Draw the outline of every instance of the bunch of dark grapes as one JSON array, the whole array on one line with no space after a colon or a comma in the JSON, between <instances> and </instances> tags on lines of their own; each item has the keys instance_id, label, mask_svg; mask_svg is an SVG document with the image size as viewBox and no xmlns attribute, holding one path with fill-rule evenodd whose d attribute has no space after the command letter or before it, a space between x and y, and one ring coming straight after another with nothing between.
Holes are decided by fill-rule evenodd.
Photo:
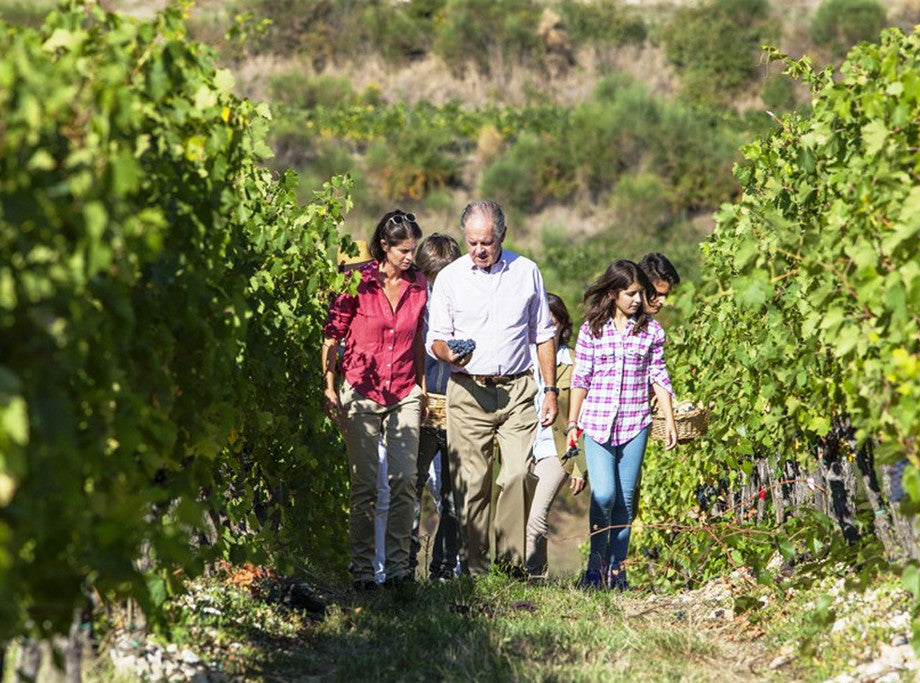
<instances>
[{"instance_id":1,"label":"bunch of dark grapes","mask_svg":"<svg viewBox=\"0 0 920 683\"><path fill-rule=\"evenodd\" d=\"M476 345L474 340L470 339L451 339L446 342L450 350L459 356L458 360L471 354Z\"/></svg>"},{"instance_id":2,"label":"bunch of dark grapes","mask_svg":"<svg viewBox=\"0 0 920 683\"><path fill-rule=\"evenodd\" d=\"M715 514L724 507L723 502L720 497L722 485L704 485L702 484L697 486L697 492L696 490L697 499L700 509L710 514Z\"/></svg>"}]
</instances>

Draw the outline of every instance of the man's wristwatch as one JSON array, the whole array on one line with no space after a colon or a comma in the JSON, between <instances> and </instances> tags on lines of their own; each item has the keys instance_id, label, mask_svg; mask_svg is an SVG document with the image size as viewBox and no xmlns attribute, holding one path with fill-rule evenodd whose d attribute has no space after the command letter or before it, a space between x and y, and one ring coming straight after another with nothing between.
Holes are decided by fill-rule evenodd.
<instances>
[{"instance_id":1,"label":"man's wristwatch","mask_svg":"<svg viewBox=\"0 0 920 683\"><path fill-rule=\"evenodd\" d=\"M545 386L543 389L543 394L551 392L558 396L560 392L559 388L554 386Z\"/></svg>"}]
</instances>

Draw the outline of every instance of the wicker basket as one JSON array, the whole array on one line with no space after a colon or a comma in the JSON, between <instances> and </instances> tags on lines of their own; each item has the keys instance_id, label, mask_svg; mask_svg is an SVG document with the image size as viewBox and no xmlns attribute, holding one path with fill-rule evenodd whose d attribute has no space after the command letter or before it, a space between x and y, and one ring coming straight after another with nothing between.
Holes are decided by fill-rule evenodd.
<instances>
[{"instance_id":1,"label":"wicker basket","mask_svg":"<svg viewBox=\"0 0 920 683\"><path fill-rule=\"evenodd\" d=\"M697 407L688 401L676 403L673 408L678 442L686 442L705 435L708 429L709 411L704 407ZM652 439L664 441L666 437L664 416L656 406L653 415L652 427L650 435Z\"/></svg>"},{"instance_id":2,"label":"wicker basket","mask_svg":"<svg viewBox=\"0 0 920 683\"><path fill-rule=\"evenodd\" d=\"M428 394L428 415L421 426L439 430L446 430L446 396L438 394Z\"/></svg>"}]
</instances>

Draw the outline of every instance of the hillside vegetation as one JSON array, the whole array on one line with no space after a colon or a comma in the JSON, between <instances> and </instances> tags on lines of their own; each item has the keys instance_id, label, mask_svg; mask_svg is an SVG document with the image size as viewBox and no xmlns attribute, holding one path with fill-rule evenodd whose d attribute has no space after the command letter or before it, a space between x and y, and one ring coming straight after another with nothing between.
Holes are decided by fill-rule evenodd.
<instances>
[{"instance_id":1,"label":"hillside vegetation","mask_svg":"<svg viewBox=\"0 0 920 683\"><path fill-rule=\"evenodd\" d=\"M221 7L204 3L191 11L192 33L213 42L240 78L242 93L273 102L275 166L300 172L302 198L333 173L348 172L355 180L355 206L344 228L355 237L364 237L378 214L396 204L423 216L423 230L456 232L458 210L471 198L487 196L502 200L512 217L511 241L543 264L549 286L574 306L587 283L614 257L638 258L650 249L667 252L689 279L698 273L697 243L711 231L713 210L738 196L740 188L731 171L741 144L777 125L771 115L808 107L808 92L766 61L760 46L767 43L797 57L808 53L817 64L834 64L857 40L876 40L880 29L891 22L910 27L920 12L908 3L879 4L873 0L829 0L824 3L771 3L766 0L712 0L701 3L453 0L353 3L250 0ZM243 43L222 37L229 28Z\"/></svg>"},{"instance_id":2,"label":"hillside vegetation","mask_svg":"<svg viewBox=\"0 0 920 683\"><path fill-rule=\"evenodd\" d=\"M354 180L355 207L346 219L345 230L355 238L365 237L378 214L397 204L423 217L423 230L456 232L458 210L472 197L490 196L504 202L512 217L511 241L546 265L549 283L573 306L587 282L613 257L638 257L648 250L665 251L691 279L698 269L697 243L711 231L713 210L736 197L740 188L730 172L742 143L776 125L770 116L807 106L808 93L765 61L760 45L769 44L797 57L808 53L817 64L833 64L858 40L875 40L883 25L911 26L920 16L920 5L911 1L837 0L772 3L767 0L709 0L705 2L623 2L616 0L431 0L351 2L272 0L201 1L187 9L191 34L217 48L224 63L236 74L239 94L273 103L273 168L298 170L302 201L333 174L348 173ZM5 1L3 13L21 21L39 22L43 6ZM149 16L151 4L111 1L110 7ZM573 272L583 276L569 284Z\"/></svg>"}]
</instances>

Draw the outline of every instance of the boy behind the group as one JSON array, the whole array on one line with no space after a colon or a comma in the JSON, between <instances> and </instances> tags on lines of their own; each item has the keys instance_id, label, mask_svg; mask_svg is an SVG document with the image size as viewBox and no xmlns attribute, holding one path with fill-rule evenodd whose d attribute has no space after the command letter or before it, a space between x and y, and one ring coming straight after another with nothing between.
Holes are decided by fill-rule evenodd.
<instances>
[{"instance_id":1,"label":"boy behind the group","mask_svg":"<svg viewBox=\"0 0 920 683\"><path fill-rule=\"evenodd\" d=\"M653 252L645 255L639 265L641 269L651 283L652 287L645 295L644 312L649 315L657 315L663 306L667 297L671 294L672 289L680 282L680 277L676 269L667 257L661 253Z\"/></svg>"},{"instance_id":2,"label":"boy behind the group","mask_svg":"<svg viewBox=\"0 0 920 683\"><path fill-rule=\"evenodd\" d=\"M459 552L459 529L451 482L450 466L447 455L446 425L432 420L422 426L419 448L414 522L411 541L410 564L415 568L420 547L420 529L422 496L433 459L439 453L440 466L435 488L440 518L432 550L429 575L432 580L448 580L453 578ZM463 255L456 240L448 235L434 233L419 245L416 255L416 263L428 282L429 292L440 270ZM426 355L426 376L430 405L434 413L435 402L444 400L451 369L449 364Z\"/></svg>"}]
</instances>

